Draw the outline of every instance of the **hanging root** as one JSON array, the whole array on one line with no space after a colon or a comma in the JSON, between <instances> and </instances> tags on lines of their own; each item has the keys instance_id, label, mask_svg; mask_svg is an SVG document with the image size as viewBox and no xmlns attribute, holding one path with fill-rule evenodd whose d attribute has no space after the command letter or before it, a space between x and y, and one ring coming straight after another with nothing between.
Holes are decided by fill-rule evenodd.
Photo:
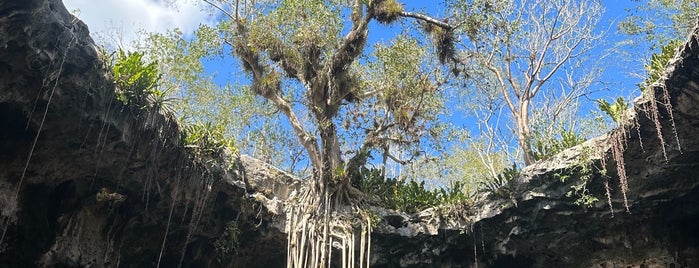
<instances>
[{"instance_id":1,"label":"hanging root","mask_svg":"<svg viewBox=\"0 0 699 268\"><path fill-rule=\"evenodd\" d=\"M613 158L616 163L616 168L619 179L620 185L620 189L623 196L624 206L627 212L629 212L629 208L627 196L628 187L628 183L624 157L626 138L625 139L626 132L625 128L621 127L617 131L613 132L611 138L612 142L611 149Z\"/></svg>"},{"instance_id":2,"label":"hanging root","mask_svg":"<svg viewBox=\"0 0 699 268\"><path fill-rule=\"evenodd\" d=\"M356 268L358 263L360 268L369 267L370 255L369 257L370 247L371 221L370 217L358 218L354 212L359 208L347 209L351 211L331 209L337 206L330 203L334 199L327 193L320 197L306 191L306 195L300 197L294 205L288 206L287 212L286 229L288 242L287 261L287 268L303 268L307 267L318 268L324 268L331 267L333 261L332 257L333 245L340 251L340 262L339 267L348 268Z\"/></svg>"}]
</instances>

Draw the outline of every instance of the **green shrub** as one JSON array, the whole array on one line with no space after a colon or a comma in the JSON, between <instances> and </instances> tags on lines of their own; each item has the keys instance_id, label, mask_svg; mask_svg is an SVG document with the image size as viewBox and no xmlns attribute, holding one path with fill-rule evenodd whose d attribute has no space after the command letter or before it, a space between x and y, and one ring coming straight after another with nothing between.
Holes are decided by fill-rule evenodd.
<instances>
[{"instance_id":1,"label":"green shrub","mask_svg":"<svg viewBox=\"0 0 699 268\"><path fill-rule=\"evenodd\" d=\"M239 240L240 230L238 225L236 221L229 221L226 225L222 234L214 243L214 247L216 251L216 255L219 262L225 260L227 255L233 253L234 255L237 251L239 244Z\"/></svg>"},{"instance_id":2,"label":"green shrub","mask_svg":"<svg viewBox=\"0 0 699 268\"><path fill-rule=\"evenodd\" d=\"M596 167L591 158L592 148L584 146L580 152L580 156L575 163L565 169L553 174L553 178L565 183L571 179L574 184L570 186L570 190L566 192L566 196L575 198L574 204L579 206L588 208L593 206L599 199L592 194L587 187L590 182L594 177L595 174L606 175L606 169Z\"/></svg>"},{"instance_id":3,"label":"green shrub","mask_svg":"<svg viewBox=\"0 0 699 268\"><path fill-rule=\"evenodd\" d=\"M137 52L127 52L120 50L117 51L112 70L117 88L117 93L116 98L121 101L126 105L137 105L143 108L148 106L148 97L156 92L161 76L158 71L157 62L146 63L143 58L144 54Z\"/></svg>"},{"instance_id":4,"label":"green shrub","mask_svg":"<svg viewBox=\"0 0 699 268\"><path fill-rule=\"evenodd\" d=\"M588 159L584 157L582 161L571 168L567 173L562 175L555 174L563 182L572 177L577 178L577 183L571 186L570 190L566 194L567 197L575 197L576 199L573 203L579 206L588 208L593 206L595 202L599 201L599 199L590 193L589 189L587 187L594 174L593 166Z\"/></svg>"},{"instance_id":5,"label":"green shrub","mask_svg":"<svg viewBox=\"0 0 699 268\"><path fill-rule=\"evenodd\" d=\"M383 207L394 209L408 213L413 213L421 211L428 208L444 204L452 204L470 201L469 196L463 192L464 186L462 183L458 182L451 183L445 188L426 189L424 181L418 182L412 180L408 181L398 178L385 178L381 175L381 171L377 169L364 169L360 183L360 190L366 194L376 199Z\"/></svg>"},{"instance_id":6,"label":"green shrub","mask_svg":"<svg viewBox=\"0 0 699 268\"><path fill-rule=\"evenodd\" d=\"M533 144L534 157L537 160L547 159L563 151L564 150L580 144L584 142L585 138L581 135L573 131L564 129L559 133L558 137L539 137L534 139Z\"/></svg>"},{"instance_id":7,"label":"green shrub","mask_svg":"<svg viewBox=\"0 0 699 268\"><path fill-rule=\"evenodd\" d=\"M187 147L194 148L204 153L217 153L226 148L233 150L235 152L234 140L226 137L225 129L222 124L212 124L210 121L205 123L196 123L185 126L185 127L182 133L182 139Z\"/></svg>"},{"instance_id":8,"label":"green shrub","mask_svg":"<svg viewBox=\"0 0 699 268\"><path fill-rule=\"evenodd\" d=\"M425 181L417 182L412 180L410 181L397 180L393 179L393 197L395 201L396 209L410 213L413 213L440 204L440 196L438 191L432 191L425 188Z\"/></svg>"},{"instance_id":9,"label":"green shrub","mask_svg":"<svg viewBox=\"0 0 699 268\"><path fill-rule=\"evenodd\" d=\"M395 203L393 199L394 194L393 189L394 180L387 180L381 175L381 171L378 169L363 169L361 175L362 177L360 181L359 189L367 195L377 199L377 201L388 208L395 208Z\"/></svg>"},{"instance_id":10,"label":"green shrub","mask_svg":"<svg viewBox=\"0 0 699 268\"><path fill-rule=\"evenodd\" d=\"M454 204L472 201L475 196L468 194L465 190L466 186L463 182L459 181L453 181L445 188L439 188L441 202L442 204L446 203L447 204Z\"/></svg>"},{"instance_id":11,"label":"green shrub","mask_svg":"<svg viewBox=\"0 0 699 268\"><path fill-rule=\"evenodd\" d=\"M629 102L625 101L623 97L619 97L614 104L610 104L610 103L603 99L597 99L596 101L598 104L600 110L606 114L611 118L613 122L617 123L621 122L623 114L629 107Z\"/></svg>"},{"instance_id":12,"label":"green shrub","mask_svg":"<svg viewBox=\"0 0 699 268\"><path fill-rule=\"evenodd\" d=\"M233 158L222 158L221 156L226 149L233 153L238 153L233 139L226 137L224 125L208 123L197 123L185 126L181 134L181 139L188 150L194 163L205 169L204 171L209 172L218 169L230 170L234 166Z\"/></svg>"},{"instance_id":13,"label":"green shrub","mask_svg":"<svg viewBox=\"0 0 699 268\"><path fill-rule=\"evenodd\" d=\"M479 192L489 193L498 198L510 198L514 192L512 181L520 175L520 171L515 163L513 163L512 167L505 168L502 172L495 177L489 180L480 183Z\"/></svg>"},{"instance_id":14,"label":"green shrub","mask_svg":"<svg viewBox=\"0 0 699 268\"><path fill-rule=\"evenodd\" d=\"M645 65L645 68L648 74L648 76L644 82L638 85L641 91L643 91L649 86L661 78L664 72L665 68L669 61L674 56L676 51L683 43L681 40L674 40L665 45L661 47L661 52L652 54L650 63Z\"/></svg>"}]
</instances>

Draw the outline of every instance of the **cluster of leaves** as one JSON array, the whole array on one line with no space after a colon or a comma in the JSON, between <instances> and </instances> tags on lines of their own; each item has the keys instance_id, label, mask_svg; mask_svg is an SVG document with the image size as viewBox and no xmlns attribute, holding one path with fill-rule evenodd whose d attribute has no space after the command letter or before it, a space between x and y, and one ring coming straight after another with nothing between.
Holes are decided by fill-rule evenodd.
<instances>
[{"instance_id":1,"label":"cluster of leaves","mask_svg":"<svg viewBox=\"0 0 699 268\"><path fill-rule=\"evenodd\" d=\"M382 93L378 99L381 103L368 103L374 111L369 116L385 116L382 110L387 109L392 114L393 120L398 124L398 128L408 135L412 135L427 127L425 123L434 121L443 107L443 101L436 93L437 87L433 85L428 74L422 72L425 68L423 60L426 54L425 48L421 47L417 39L406 36L400 36L392 41L390 45L376 45L374 53L377 61L368 63L365 77L369 78L363 86L367 89L378 90ZM386 118L375 119L371 120L390 120Z\"/></svg>"},{"instance_id":2,"label":"cluster of leaves","mask_svg":"<svg viewBox=\"0 0 699 268\"><path fill-rule=\"evenodd\" d=\"M497 14L505 11L508 6L508 1L504 0L475 0L471 1L449 1L447 2L458 21L462 21L463 25L458 30L464 32L469 39L474 39L479 35L484 33L493 31L494 28L502 27L501 22L496 20Z\"/></svg>"},{"instance_id":3,"label":"cluster of leaves","mask_svg":"<svg viewBox=\"0 0 699 268\"><path fill-rule=\"evenodd\" d=\"M622 97L618 97L616 101L612 104L603 99L596 100L599 106L599 109L610 117L614 123L620 123L622 119L624 113L629 107L629 102Z\"/></svg>"},{"instance_id":4,"label":"cluster of leaves","mask_svg":"<svg viewBox=\"0 0 699 268\"><path fill-rule=\"evenodd\" d=\"M370 170L365 170L360 186L360 190L368 195L378 199L379 203L385 207L409 213L414 213L432 207L444 204L453 204L467 202L472 198L463 191L463 185L458 181L451 183L448 187L444 188L426 189L424 181L418 182L412 180L408 181L398 178L384 178L379 169L372 169Z\"/></svg>"},{"instance_id":5,"label":"cluster of leaves","mask_svg":"<svg viewBox=\"0 0 699 268\"><path fill-rule=\"evenodd\" d=\"M507 167L500 173L496 176L490 180L487 180L480 183L479 192L489 193L494 196L498 198L511 198L514 191L512 181L519 176L521 171L514 162L511 167Z\"/></svg>"},{"instance_id":6,"label":"cluster of leaves","mask_svg":"<svg viewBox=\"0 0 699 268\"><path fill-rule=\"evenodd\" d=\"M181 138L184 143L186 148L189 149L195 163L209 171L213 169L222 167L227 170L232 168L232 162L224 163L223 167L219 162L223 158L219 157L226 151L233 153L238 153L233 139L226 137L224 125L208 123L198 123L187 125L181 133Z\"/></svg>"},{"instance_id":7,"label":"cluster of leaves","mask_svg":"<svg viewBox=\"0 0 699 268\"><path fill-rule=\"evenodd\" d=\"M283 69L290 77L295 73L306 64L304 56L305 52L315 55L336 44L338 36L342 28L338 7L329 5L322 1L273 1L268 4L261 4L267 8L272 8L270 12L251 21L248 44L254 51L266 51L273 62L283 62ZM309 68L303 71L312 72Z\"/></svg>"},{"instance_id":8,"label":"cluster of leaves","mask_svg":"<svg viewBox=\"0 0 699 268\"><path fill-rule=\"evenodd\" d=\"M157 62L147 62L144 58L144 54L139 52L130 52L119 50L111 55L111 66L116 86L116 98L126 105L135 105L142 109L166 110L170 111L172 98L168 98L167 91L160 88L161 75L159 71Z\"/></svg>"},{"instance_id":9,"label":"cluster of leaves","mask_svg":"<svg viewBox=\"0 0 699 268\"><path fill-rule=\"evenodd\" d=\"M597 168L592 164L593 162L590 158L591 148L587 147L583 147L579 159L571 166L567 169L558 173L553 174L554 178L563 182L573 179L577 182L571 186L569 191L566 194L567 197L575 197L574 205L575 204L582 207L592 207L599 199L590 193L589 189L587 188L590 181L594 176L595 173L601 173L602 175L606 174L606 170Z\"/></svg>"},{"instance_id":10,"label":"cluster of leaves","mask_svg":"<svg viewBox=\"0 0 699 268\"><path fill-rule=\"evenodd\" d=\"M560 133L559 137L543 138L535 138L532 144L534 156L536 160L540 160L547 159L563 151L564 150L580 144L586 140L581 134L571 130L562 129Z\"/></svg>"},{"instance_id":11,"label":"cluster of leaves","mask_svg":"<svg viewBox=\"0 0 699 268\"><path fill-rule=\"evenodd\" d=\"M214 246L217 256L218 261L221 262L225 259L228 254L232 253L236 253L239 245L239 241L240 229L237 222L232 220L227 223L221 236L214 242Z\"/></svg>"},{"instance_id":12,"label":"cluster of leaves","mask_svg":"<svg viewBox=\"0 0 699 268\"><path fill-rule=\"evenodd\" d=\"M587 187L589 182L592 178L594 172L589 160L585 159L584 161L581 161L575 165L567 172L553 175L563 182L571 178L577 178L578 182L571 186L570 190L566 194L567 197L576 197L575 204L582 207L592 207L595 202L599 201L599 199L590 193Z\"/></svg>"},{"instance_id":13,"label":"cluster of leaves","mask_svg":"<svg viewBox=\"0 0 699 268\"><path fill-rule=\"evenodd\" d=\"M373 12L376 20L381 23L385 24L389 24L395 21L399 18L399 14L403 11L403 7L398 1L394 0L378 0L380 1L375 1L371 8L370 12Z\"/></svg>"},{"instance_id":14,"label":"cluster of leaves","mask_svg":"<svg viewBox=\"0 0 699 268\"><path fill-rule=\"evenodd\" d=\"M638 85L641 91L644 91L650 85L658 80L662 77L667 64L674 56L677 49L684 43L680 40L674 40L665 45L661 47L661 51L658 53L654 53L651 57L650 63L646 64L645 68L648 74L648 76L645 81Z\"/></svg>"}]
</instances>

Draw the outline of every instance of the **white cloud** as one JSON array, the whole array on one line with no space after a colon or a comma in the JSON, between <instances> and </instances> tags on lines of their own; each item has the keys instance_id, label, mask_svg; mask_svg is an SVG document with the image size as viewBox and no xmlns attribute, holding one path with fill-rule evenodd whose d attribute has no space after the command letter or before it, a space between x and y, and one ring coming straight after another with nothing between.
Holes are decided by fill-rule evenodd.
<instances>
[{"instance_id":1,"label":"white cloud","mask_svg":"<svg viewBox=\"0 0 699 268\"><path fill-rule=\"evenodd\" d=\"M160 0L64 0L65 5L69 11L78 10L77 16L88 25L93 36L112 45L127 45L137 38L139 30L144 30L148 32L164 32L170 29L178 28L185 33L191 33L198 25L203 23L207 24L212 23L207 11L202 10L202 5L185 0L175 0L177 8L170 7Z\"/></svg>"}]
</instances>

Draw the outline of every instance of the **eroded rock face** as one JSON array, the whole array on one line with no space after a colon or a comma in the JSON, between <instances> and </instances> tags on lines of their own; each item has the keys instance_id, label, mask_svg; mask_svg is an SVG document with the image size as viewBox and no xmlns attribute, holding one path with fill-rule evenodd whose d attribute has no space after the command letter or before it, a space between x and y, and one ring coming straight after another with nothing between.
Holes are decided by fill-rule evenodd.
<instances>
[{"instance_id":1,"label":"eroded rock face","mask_svg":"<svg viewBox=\"0 0 699 268\"><path fill-rule=\"evenodd\" d=\"M27 0L23 1L0 1L0 229L3 233L0 249L0 267L64 266L79 267L156 266L159 262L162 267L222 266L243 267L267 267L282 266L285 258L285 237L278 229L268 228L269 214L250 198L245 189L247 183L234 173L217 173L215 178L201 176L180 143L178 127L169 118L123 105L114 99L114 86L105 70L85 24L67 12L59 0ZM237 222L240 232L237 252L216 252L216 244L229 222Z\"/></svg>"},{"instance_id":2,"label":"eroded rock face","mask_svg":"<svg viewBox=\"0 0 699 268\"><path fill-rule=\"evenodd\" d=\"M157 266L168 267L284 267L287 241L283 231L283 201L299 189L301 182L286 173L246 156L235 157L237 170L220 170L204 178L179 141L177 126L169 118L125 106L114 100L114 88L84 24L68 13L60 1L50 0L0 1L0 227L4 231L0 247L0 267L62 266L75 267ZM577 179L562 181L554 174L569 173L585 150L571 149L553 160L530 166L518 180L512 200L485 199L471 208L458 209L467 217L460 219L441 216L439 210L427 210L413 216L377 208L384 221L372 236L372 261L374 267L699 267L699 177L699 140L694 135L699 129L699 32L695 33L669 69L664 83L674 108L673 116L681 149L677 146L668 113L661 110L667 153L663 155L654 124L642 110L644 99L635 106L644 148L632 129L624 157L629 180L628 196L630 213L625 212L613 161L606 161L613 197L614 217L604 199L603 176L596 174L589 183L589 191L601 200L588 209L574 204L575 198L565 196ZM215 251L226 228L233 221L240 230L237 251L222 253ZM587 142L587 147L608 149L609 137L603 137ZM590 159L600 166L599 158Z\"/></svg>"}]
</instances>

